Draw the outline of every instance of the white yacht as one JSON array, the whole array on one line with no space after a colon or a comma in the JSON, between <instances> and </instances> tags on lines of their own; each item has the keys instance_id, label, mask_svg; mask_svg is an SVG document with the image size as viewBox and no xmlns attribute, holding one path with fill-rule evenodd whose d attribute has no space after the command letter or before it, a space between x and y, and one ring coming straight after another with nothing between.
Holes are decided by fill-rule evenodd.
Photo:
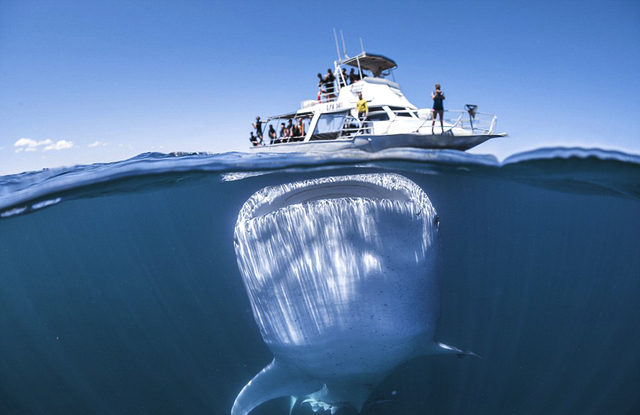
<instances>
[{"instance_id":1,"label":"white yacht","mask_svg":"<svg viewBox=\"0 0 640 415\"><path fill-rule=\"evenodd\" d=\"M433 111L429 109L420 109L409 102L402 92L399 84L389 79L392 72L397 66L393 60L380 55L369 54L364 51L354 57L345 57L334 62L334 89L320 87L317 99L302 101L300 109L294 112L268 118L262 125L263 143L250 148L254 152L330 152L345 149L357 149L373 152L389 148L402 147L467 150L495 137L505 137L506 133L495 133L497 116L477 112L477 105L466 105L464 110L445 110L443 127L438 119L433 126ZM363 120L358 119L356 105L360 92L368 103L369 115ZM352 83L345 77L346 69L357 75ZM286 135L280 133L289 125L300 126Z\"/></svg>"}]
</instances>

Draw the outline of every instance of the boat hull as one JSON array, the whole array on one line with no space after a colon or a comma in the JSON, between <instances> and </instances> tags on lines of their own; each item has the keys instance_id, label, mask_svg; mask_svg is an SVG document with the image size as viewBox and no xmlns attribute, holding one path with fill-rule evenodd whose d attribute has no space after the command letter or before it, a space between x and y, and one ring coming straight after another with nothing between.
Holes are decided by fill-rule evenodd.
<instances>
[{"instance_id":1,"label":"boat hull","mask_svg":"<svg viewBox=\"0 0 640 415\"><path fill-rule=\"evenodd\" d=\"M253 152L283 153L290 152L330 152L356 149L371 152L375 152L391 148L400 148L405 147L429 149L452 149L465 151L493 138L506 136L506 134L488 134L459 136L446 133L430 135L420 134L363 135L357 137L324 141L312 141L285 143L253 147L249 148Z\"/></svg>"}]
</instances>

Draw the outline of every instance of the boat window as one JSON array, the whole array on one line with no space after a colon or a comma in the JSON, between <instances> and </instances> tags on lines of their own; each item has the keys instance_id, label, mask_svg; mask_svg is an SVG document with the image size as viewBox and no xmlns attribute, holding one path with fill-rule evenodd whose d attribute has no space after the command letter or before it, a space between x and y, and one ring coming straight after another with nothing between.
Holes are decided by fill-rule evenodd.
<instances>
[{"instance_id":1,"label":"boat window","mask_svg":"<svg viewBox=\"0 0 640 415\"><path fill-rule=\"evenodd\" d=\"M389 108L399 117L412 117L412 115L413 111L407 109L407 108L391 106Z\"/></svg>"},{"instance_id":2,"label":"boat window","mask_svg":"<svg viewBox=\"0 0 640 415\"><path fill-rule=\"evenodd\" d=\"M373 107L369 109L369 114L367 119L371 121L387 121L390 119L389 116L386 111L384 111L382 107Z\"/></svg>"},{"instance_id":3,"label":"boat window","mask_svg":"<svg viewBox=\"0 0 640 415\"><path fill-rule=\"evenodd\" d=\"M344 121L347 115L347 111L342 112L326 114L321 115L318 120L312 136L309 140L331 140L336 139L344 123Z\"/></svg>"}]
</instances>

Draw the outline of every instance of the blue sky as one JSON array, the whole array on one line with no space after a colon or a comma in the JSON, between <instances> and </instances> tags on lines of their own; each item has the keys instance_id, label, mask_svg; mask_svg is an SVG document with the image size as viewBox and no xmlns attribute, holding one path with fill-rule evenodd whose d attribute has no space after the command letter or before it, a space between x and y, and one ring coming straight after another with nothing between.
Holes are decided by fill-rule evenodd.
<instances>
[{"instance_id":1,"label":"blue sky","mask_svg":"<svg viewBox=\"0 0 640 415\"><path fill-rule=\"evenodd\" d=\"M341 1L337 2L187 1L0 0L0 175L50 167L120 160L148 151L247 151L250 124L257 114L263 117L295 110L303 100L315 98L317 72L326 72L336 57L332 28L343 30L349 54L358 53L360 36L367 51L390 56L400 65L394 74L410 101L420 107L431 107L429 93L438 81L447 95L446 109L462 108L465 103L476 103L481 111L498 115L498 130L509 132L510 138L493 140L474 149L474 153L493 154L500 158L523 150L556 145L606 148L640 154L640 0L580 1Z\"/></svg>"}]
</instances>

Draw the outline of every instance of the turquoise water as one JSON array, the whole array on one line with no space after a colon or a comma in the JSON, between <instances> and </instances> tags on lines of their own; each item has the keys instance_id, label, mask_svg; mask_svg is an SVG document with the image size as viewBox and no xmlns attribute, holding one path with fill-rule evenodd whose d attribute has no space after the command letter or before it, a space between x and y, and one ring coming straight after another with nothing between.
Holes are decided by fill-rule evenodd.
<instances>
[{"instance_id":1,"label":"turquoise water","mask_svg":"<svg viewBox=\"0 0 640 415\"><path fill-rule=\"evenodd\" d=\"M640 208L640 157L624 153L556 148L515 155L501 163L493 158L452 151L394 150L374 154L340 153L332 155L146 154L121 162L0 177L0 414L45 413L203 413L228 414L240 389L273 358L258 332L238 270L233 245L234 224L240 208L253 193L267 186L320 177L383 172L399 173L418 184L426 193L440 216L444 267L441 316L435 339L476 352L482 359L446 355L418 358L400 366L374 390L363 414L640 413ZM289 401L283 397L258 407L252 414L288 414ZM313 413L308 405L294 408L296 414ZM343 408L337 414L355 414L355 409Z\"/></svg>"}]
</instances>

